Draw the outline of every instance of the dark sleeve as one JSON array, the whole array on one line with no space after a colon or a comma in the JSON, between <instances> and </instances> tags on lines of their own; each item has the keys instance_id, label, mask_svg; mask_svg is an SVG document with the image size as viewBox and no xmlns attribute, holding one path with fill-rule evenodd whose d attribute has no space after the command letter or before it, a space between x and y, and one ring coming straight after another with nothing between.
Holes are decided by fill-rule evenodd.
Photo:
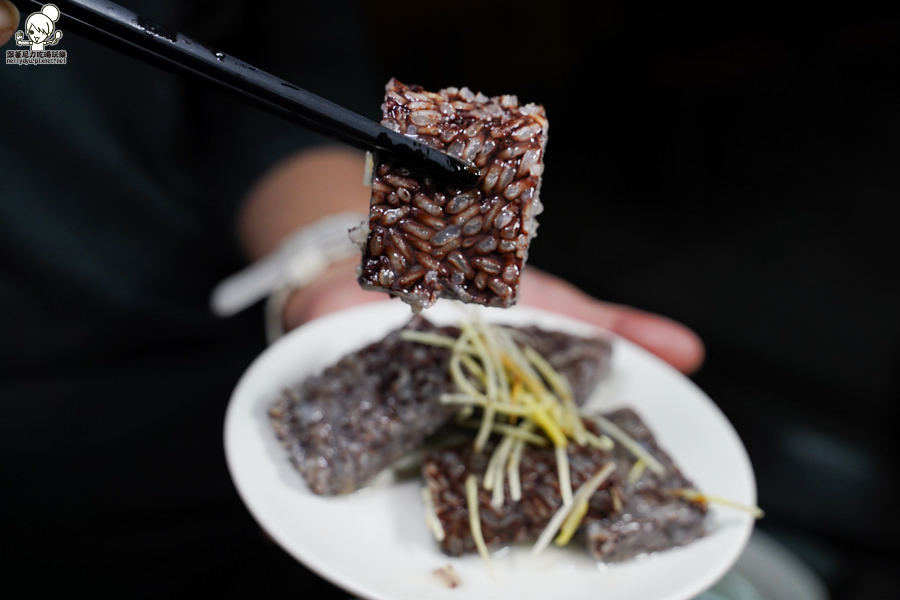
<instances>
[{"instance_id":1,"label":"dark sleeve","mask_svg":"<svg viewBox=\"0 0 900 600\"><path fill-rule=\"evenodd\" d=\"M216 8L203 7L188 18L186 34L251 65L370 118L379 118L383 84L373 78L373 58L364 15L358 2L337 1L325 3L239 2L212 3ZM186 142L191 146L200 193L197 201L208 203L211 213L223 219L223 224L233 226L237 210L250 187L271 167L290 154L313 145L336 143L298 125L282 120L208 86L191 84L188 88L186 115L194 132ZM210 11L220 16L217 22L209 18Z\"/></svg>"}]
</instances>

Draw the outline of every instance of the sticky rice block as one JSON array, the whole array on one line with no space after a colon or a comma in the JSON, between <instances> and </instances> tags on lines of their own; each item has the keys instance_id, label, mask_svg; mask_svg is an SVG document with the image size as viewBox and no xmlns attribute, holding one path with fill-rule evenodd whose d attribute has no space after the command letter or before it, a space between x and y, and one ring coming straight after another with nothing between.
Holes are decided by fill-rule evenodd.
<instances>
[{"instance_id":1,"label":"sticky rice block","mask_svg":"<svg viewBox=\"0 0 900 600\"><path fill-rule=\"evenodd\" d=\"M706 534L708 508L704 502L691 500L676 492L695 487L658 443L648 426L633 409L621 408L606 414L606 418L638 443L663 466L665 472L656 475L650 468L640 469L633 475L637 457L620 443L608 451L588 445L569 444L566 451L570 468L570 485L574 491L611 461L616 468L588 500L587 510L578 526L576 537L594 559L607 563L620 562L640 555L686 545ZM552 449L526 444L519 463L521 498L513 501L507 478L502 502L495 505L491 491L484 490L483 481L494 446L492 441L485 453L475 453L469 443L435 449L425 457L422 471L433 516L433 531L442 550L448 555L457 556L476 551L466 500L465 481L469 475L475 475L480 483L477 498L482 536L491 552L511 544L534 543L563 503L556 458ZM585 422L593 433L601 432L589 419Z\"/></svg>"},{"instance_id":2,"label":"sticky rice block","mask_svg":"<svg viewBox=\"0 0 900 600\"><path fill-rule=\"evenodd\" d=\"M431 306L438 298L450 298L489 306L508 307L517 302L521 274L538 224L535 217L542 211L539 195L548 124L543 107L533 104L520 105L515 96L488 97L465 88L449 88L433 93L392 80L387 84L382 125L412 137L479 167L481 176L476 187L465 189L421 171L387 154L374 155L369 221L355 236L364 251L358 279L363 288L385 291L404 300L416 310Z\"/></svg>"}]
</instances>

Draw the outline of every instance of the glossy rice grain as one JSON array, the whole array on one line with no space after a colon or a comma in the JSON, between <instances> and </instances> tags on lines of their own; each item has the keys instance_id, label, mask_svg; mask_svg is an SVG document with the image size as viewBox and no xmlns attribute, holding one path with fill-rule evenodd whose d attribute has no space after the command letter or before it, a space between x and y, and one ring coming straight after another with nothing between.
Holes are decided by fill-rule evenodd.
<instances>
[{"instance_id":1,"label":"glossy rice grain","mask_svg":"<svg viewBox=\"0 0 900 600\"><path fill-rule=\"evenodd\" d=\"M416 310L430 306L440 297L505 308L517 302L520 275L527 259L529 246L538 226L535 218L542 210L539 195L548 124L543 107L532 104L521 105L515 96L488 97L465 88L448 88L435 93L392 80L388 83L383 110L382 125L415 138L478 167L482 175L476 187L463 190L384 154L375 155L369 221L364 226L370 240L361 246L363 253L358 280L364 288L381 290L400 297ZM415 248L418 252L411 256L403 246ZM495 276L501 271L512 275L504 279ZM422 275L410 273L417 267L425 271ZM489 265L493 272L482 271L481 264Z\"/></svg>"}]
</instances>

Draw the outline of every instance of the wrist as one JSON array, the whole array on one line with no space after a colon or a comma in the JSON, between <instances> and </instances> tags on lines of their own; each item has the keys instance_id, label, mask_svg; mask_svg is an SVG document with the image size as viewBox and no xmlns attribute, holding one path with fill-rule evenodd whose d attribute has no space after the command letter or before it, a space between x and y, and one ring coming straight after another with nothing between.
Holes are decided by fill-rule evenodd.
<instances>
[{"instance_id":1,"label":"wrist","mask_svg":"<svg viewBox=\"0 0 900 600\"><path fill-rule=\"evenodd\" d=\"M268 338L272 341L281 335L321 315L355 304L354 299L358 291L363 292L356 280L358 258L348 258L333 264L306 285L283 288L271 296L266 308L266 324ZM275 299L279 293L281 298Z\"/></svg>"},{"instance_id":2,"label":"wrist","mask_svg":"<svg viewBox=\"0 0 900 600\"><path fill-rule=\"evenodd\" d=\"M282 317L287 300L299 290L313 283L334 266L340 263L348 264L351 258L358 257L359 249L350 239L349 231L365 220L365 216L357 213L339 213L324 218L296 232L279 245L276 250L223 281L213 291L211 302L213 311L220 316L229 316L268 296L266 311L266 330L270 343L285 332Z\"/></svg>"}]
</instances>

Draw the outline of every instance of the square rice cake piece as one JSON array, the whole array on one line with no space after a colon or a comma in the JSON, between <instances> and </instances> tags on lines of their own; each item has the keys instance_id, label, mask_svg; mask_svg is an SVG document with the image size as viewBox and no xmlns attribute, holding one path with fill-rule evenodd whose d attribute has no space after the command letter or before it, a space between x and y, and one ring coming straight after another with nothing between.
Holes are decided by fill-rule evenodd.
<instances>
[{"instance_id":1,"label":"square rice cake piece","mask_svg":"<svg viewBox=\"0 0 900 600\"><path fill-rule=\"evenodd\" d=\"M539 195L548 124L543 106L532 104L521 105L515 96L488 97L465 88L448 88L435 93L392 80L387 84L381 124L405 135L414 136L432 146L475 165L481 171L477 186L466 189L420 171L385 153L375 154L369 220L358 236L363 253L358 279L363 288L385 291L406 301L417 311L432 305L439 297L498 307L510 307L518 298L520 277L538 224L535 217L542 211Z\"/></svg>"}]
</instances>

